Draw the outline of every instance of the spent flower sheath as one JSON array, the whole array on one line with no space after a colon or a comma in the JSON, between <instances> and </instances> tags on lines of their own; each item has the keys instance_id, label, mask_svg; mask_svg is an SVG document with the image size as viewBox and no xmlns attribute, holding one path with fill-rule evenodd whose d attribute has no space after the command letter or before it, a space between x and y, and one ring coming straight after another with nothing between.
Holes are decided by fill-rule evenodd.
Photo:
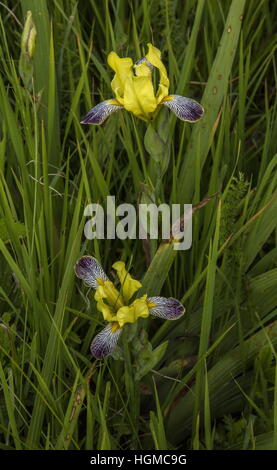
<instances>
[{"instance_id":1,"label":"spent flower sheath","mask_svg":"<svg viewBox=\"0 0 277 470\"><path fill-rule=\"evenodd\" d=\"M179 118L184 121L197 122L202 116L204 111L201 105L195 100L175 94L169 95L169 81L166 69L161 59L161 51L148 42L148 53L142 58L134 64L132 58L121 58L114 52L109 53L107 61L109 65L115 73L114 77L111 83L111 87L114 93L114 98L103 101L92 108L86 115L81 122L85 124L102 124L110 115L119 110L124 109L132 113L137 117L148 122L152 120L156 115L160 106L163 105L169 109ZM159 84L155 92L152 74L155 67L159 72Z\"/></svg>"},{"instance_id":2,"label":"spent flower sheath","mask_svg":"<svg viewBox=\"0 0 277 470\"><path fill-rule=\"evenodd\" d=\"M102 313L104 320L109 322L100 333L96 335L91 344L91 352L96 358L101 359L112 353L115 349L119 338L125 324L135 322L140 318L146 318L150 315L170 320L175 320L179 318L184 314L185 310L182 304L177 300L173 298L167 298L158 296L154 297L150 297L146 294L139 298L132 300L135 294L142 286L140 282L132 278L126 269L125 264L121 261L114 263L113 268L117 273L121 286L120 291L115 287L114 283L110 281L99 262L93 256L84 256L77 261L75 268L75 272L77 277L81 279L86 285L95 289L95 299L97 303L97 309Z\"/></svg>"}]
</instances>

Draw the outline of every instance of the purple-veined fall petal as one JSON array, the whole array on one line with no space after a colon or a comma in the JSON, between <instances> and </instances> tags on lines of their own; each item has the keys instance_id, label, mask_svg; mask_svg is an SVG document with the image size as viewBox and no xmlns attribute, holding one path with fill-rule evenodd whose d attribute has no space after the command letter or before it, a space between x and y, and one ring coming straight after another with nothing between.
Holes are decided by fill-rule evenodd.
<instances>
[{"instance_id":1,"label":"purple-veined fall petal","mask_svg":"<svg viewBox=\"0 0 277 470\"><path fill-rule=\"evenodd\" d=\"M75 266L75 273L77 277L83 280L85 284L96 289L99 284L98 279L103 281L107 281L109 280L102 267L100 263L94 257L90 256L82 256L77 262Z\"/></svg>"},{"instance_id":2,"label":"purple-veined fall petal","mask_svg":"<svg viewBox=\"0 0 277 470\"><path fill-rule=\"evenodd\" d=\"M184 121L195 122L199 120L204 114L204 110L202 106L196 101L192 99L178 95L170 95L164 99L161 104L165 105L167 107L180 119Z\"/></svg>"},{"instance_id":3,"label":"purple-veined fall petal","mask_svg":"<svg viewBox=\"0 0 277 470\"><path fill-rule=\"evenodd\" d=\"M122 331L122 328L119 328L116 324L116 328L114 328L114 323L109 323L100 333L96 335L91 344L90 348L92 355L98 359L102 359L112 353L115 349L120 335Z\"/></svg>"},{"instance_id":4,"label":"purple-veined fall petal","mask_svg":"<svg viewBox=\"0 0 277 470\"><path fill-rule=\"evenodd\" d=\"M172 298L168 298L156 296L157 297L148 297L147 300L150 315L156 316L164 319L173 320L180 318L184 314L185 310L184 306L176 299Z\"/></svg>"},{"instance_id":5,"label":"purple-veined fall petal","mask_svg":"<svg viewBox=\"0 0 277 470\"><path fill-rule=\"evenodd\" d=\"M119 110L124 108L119 104L114 104L115 100L111 99L101 102L92 108L81 121L82 124L91 124L98 125L103 123L110 115Z\"/></svg>"}]
</instances>

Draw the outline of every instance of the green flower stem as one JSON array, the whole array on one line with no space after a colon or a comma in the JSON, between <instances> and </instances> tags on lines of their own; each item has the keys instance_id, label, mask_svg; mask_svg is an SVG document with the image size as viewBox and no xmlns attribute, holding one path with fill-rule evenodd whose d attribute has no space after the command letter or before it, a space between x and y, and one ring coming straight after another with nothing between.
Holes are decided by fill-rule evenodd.
<instances>
[{"instance_id":1,"label":"green flower stem","mask_svg":"<svg viewBox=\"0 0 277 470\"><path fill-rule=\"evenodd\" d=\"M155 190L156 196L159 196L159 192L161 187L162 179L168 167L170 156L170 147L168 137L168 117L166 112L161 112L155 121L153 121L149 124L145 134L144 141L145 148L150 157L148 165L148 172L151 183Z\"/></svg>"}]
</instances>

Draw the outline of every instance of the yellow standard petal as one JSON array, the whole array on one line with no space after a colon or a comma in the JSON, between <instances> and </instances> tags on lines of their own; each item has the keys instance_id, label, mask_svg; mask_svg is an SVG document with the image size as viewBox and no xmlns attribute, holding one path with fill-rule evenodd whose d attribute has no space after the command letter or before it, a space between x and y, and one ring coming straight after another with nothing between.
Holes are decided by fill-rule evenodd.
<instances>
[{"instance_id":1,"label":"yellow standard petal","mask_svg":"<svg viewBox=\"0 0 277 470\"><path fill-rule=\"evenodd\" d=\"M140 298L135 300L131 305L134 309L135 313L135 315L138 319L140 317L143 318L147 318L149 315L149 311L147 301L147 295L145 295Z\"/></svg>"},{"instance_id":2,"label":"yellow standard petal","mask_svg":"<svg viewBox=\"0 0 277 470\"><path fill-rule=\"evenodd\" d=\"M116 320L118 323L120 327L122 327L127 323L133 323L138 320L139 317L145 318L149 316L149 312L146 300L147 296L146 295L141 298L136 300L129 306L125 306L119 309L116 316Z\"/></svg>"},{"instance_id":3,"label":"yellow standard petal","mask_svg":"<svg viewBox=\"0 0 277 470\"><path fill-rule=\"evenodd\" d=\"M148 52L145 57L151 64L159 70L160 76L160 80L158 90L156 95L157 103L158 104L168 95L169 85L169 80L167 74L166 68L161 60L161 54L160 50L155 47L150 43L147 44L148 48Z\"/></svg>"},{"instance_id":4,"label":"yellow standard petal","mask_svg":"<svg viewBox=\"0 0 277 470\"><path fill-rule=\"evenodd\" d=\"M142 76L150 78L152 78L152 71L150 67L144 62L143 62L138 65L136 64L134 65L135 73L136 76Z\"/></svg>"},{"instance_id":5,"label":"yellow standard petal","mask_svg":"<svg viewBox=\"0 0 277 470\"><path fill-rule=\"evenodd\" d=\"M112 267L116 270L121 284L122 286L122 293L124 298L126 302L130 302L129 301L136 291L142 286L140 282L132 278L130 274L128 272L125 267L125 263L120 261L114 263Z\"/></svg>"},{"instance_id":6,"label":"yellow standard petal","mask_svg":"<svg viewBox=\"0 0 277 470\"><path fill-rule=\"evenodd\" d=\"M130 307L126 306L124 306L119 309L116 316L116 320L121 328L126 324L124 323L133 323L137 320L136 319L134 312L134 309Z\"/></svg>"},{"instance_id":7,"label":"yellow standard petal","mask_svg":"<svg viewBox=\"0 0 277 470\"><path fill-rule=\"evenodd\" d=\"M112 322L116 321L116 315L113 309L109 306L101 299L99 299L97 303L97 309L102 313L104 320L109 321L107 322Z\"/></svg>"},{"instance_id":8,"label":"yellow standard petal","mask_svg":"<svg viewBox=\"0 0 277 470\"><path fill-rule=\"evenodd\" d=\"M115 310L115 311L124 305L124 301L122 296L115 287L111 281L106 281L100 280L101 282L96 289L95 295L95 299L97 302L103 299L105 299L111 308Z\"/></svg>"},{"instance_id":9,"label":"yellow standard petal","mask_svg":"<svg viewBox=\"0 0 277 470\"><path fill-rule=\"evenodd\" d=\"M125 84L124 99L124 106L127 111L131 112L138 117L144 119L150 119L150 114L156 110L157 106L157 101L155 96L154 91L153 85L151 77L139 76L127 80Z\"/></svg>"},{"instance_id":10,"label":"yellow standard petal","mask_svg":"<svg viewBox=\"0 0 277 470\"><path fill-rule=\"evenodd\" d=\"M111 52L108 56L107 60L108 64L114 71L115 75L111 83L112 90L113 90L117 100L121 105L124 105L124 93L125 85L126 81L134 76L133 69L133 62L131 58L120 58L115 52Z\"/></svg>"}]
</instances>

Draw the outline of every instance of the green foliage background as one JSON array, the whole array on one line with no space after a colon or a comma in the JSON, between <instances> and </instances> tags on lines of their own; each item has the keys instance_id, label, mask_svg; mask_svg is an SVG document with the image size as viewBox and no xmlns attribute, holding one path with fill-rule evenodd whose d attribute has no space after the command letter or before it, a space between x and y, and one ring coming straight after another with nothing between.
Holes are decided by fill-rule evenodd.
<instances>
[{"instance_id":1,"label":"green foliage background","mask_svg":"<svg viewBox=\"0 0 277 470\"><path fill-rule=\"evenodd\" d=\"M8 449L277 449L277 381L276 355L277 333L277 254L276 243L277 207L276 30L277 3L269 0L102 0L29 0L13 1L5 0L0 6L0 448ZM84 253L96 255L108 273L116 260L123 259L148 293L176 297L184 303L187 314L177 322L141 321L126 330L116 357L96 362L89 353L90 342L103 323L92 296L74 276L74 263ZM204 119L193 125L179 121L164 108L152 129L125 112L116 113L102 127L82 126L79 121L93 105L111 96L110 84L112 73L105 61L111 50L135 60L142 57L149 40L160 49L170 77L170 92L191 97L201 102L205 109ZM139 240L86 240L83 234L85 206L90 202L104 203L107 195L116 195L116 202L137 203L148 198L158 203L194 203L192 248L188 251L174 252L171 241L161 244L153 239L148 245ZM20 63L22 29L28 9L32 11L37 37L34 55ZM215 196L198 207L199 201Z\"/></svg>"}]
</instances>

